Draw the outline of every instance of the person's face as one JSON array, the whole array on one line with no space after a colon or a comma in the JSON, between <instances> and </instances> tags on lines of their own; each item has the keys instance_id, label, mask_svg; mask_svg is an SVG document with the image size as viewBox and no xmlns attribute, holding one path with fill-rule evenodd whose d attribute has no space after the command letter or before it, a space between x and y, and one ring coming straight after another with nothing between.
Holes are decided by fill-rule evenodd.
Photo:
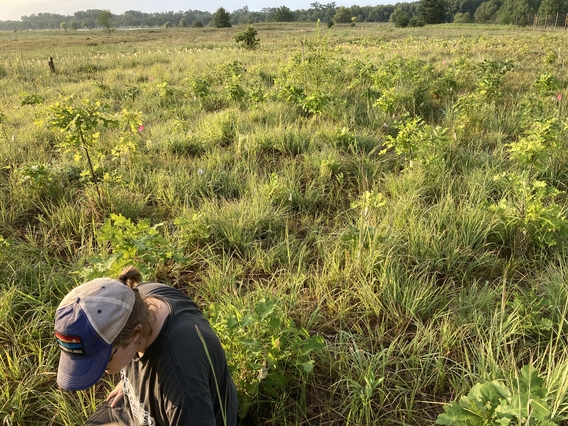
<instances>
[{"instance_id":1,"label":"person's face","mask_svg":"<svg viewBox=\"0 0 568 426\"><path fill-rule=\"evenodd\" d=\"M114 374L118 372L129 364L136 355L138 351L139 347L138 343L139 339L139 336L136 336L131 343L124 347L120 346L115 346L113 349L112 354L106 369L105 372L109 374Z\"/></svg>"}]
</instances>

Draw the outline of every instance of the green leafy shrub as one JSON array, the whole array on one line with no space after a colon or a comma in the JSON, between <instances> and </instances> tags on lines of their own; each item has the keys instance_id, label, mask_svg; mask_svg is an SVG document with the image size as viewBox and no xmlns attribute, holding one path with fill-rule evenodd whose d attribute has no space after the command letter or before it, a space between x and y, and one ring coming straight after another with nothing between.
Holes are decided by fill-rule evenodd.
<instances>
[{"instance_id":1,"label":"green leafy shrub","mask_svg":"<svg viewBox=\"0 0 568 426\"><path fill-rule=\"evenodd\" d=\"M251 88L249 92L249 97L251 101L255 104L260 104L265 103L267 99L267 95L263 88L258 83L257 85Z\"/></svg>"},{"instance_id":2,"label":"green leafy shrub","mask_svg":"<svg viewBox=\"0 0 568 426\"><path fill-rule=\"evenodd\" d=\"M394 23L395 27L404 28L408 27L410 21L410 17L408 13L398 10L396 10L391 14L390 21Z\"/></svg>"},{"instance_id":3,"label":"green leafy shrub","mask_svg":"<svg viewBox=\"0 0 568 426\"><path fill-rule=\"evenodd\" d=\"M243 101L246 96L246 92L240 83L241 75L232 75L229 82L226 83L225 87L225 91L229 99L238 102Z\"/></svg>"},{"instance_id":4,"label":"green leafy shrub","mask_svg":"<svg viewBox=\"0 0 568 426\"><path fill-rule=\"evenodd\" d=\"M565 216L565 210L553 200L562 192L542 181L530 180L525 175L505 173L495 177L496 181L508 185L511 194L501 199L498 203L489 206L489 210L495 213L496 217L499 221L499 242L511 248L525 252L531 248L536 249L549 246L553 246L564 242L568 236L568 223Z\"/></svg>"},{"instance_id":5,"label":"green leafy shrub","mask_svg":"<svg viewBox=\"0 0 568 426\"><path fill-rule=\"evenodd\" d=\"M487 59L485 59L475 67L478 79L477 86L477 93L487 101L494 101L502 96L503 82L505 75L514 69L513 62L510 58L502 61Z\"/></svg>"},{"instance_id":6,"label":"green leafy shrub","mask_svg":"<svg viewBox=\"0 0 568 426\"><path fill-rule=\"evenodd\" d=\"M324 346L324 339L319 336L310 336L307 330L297 327L292 319L285 312L278 300L262 297L253 307L228 303L213 303L207 313L212 326L219 337L226 352L233 379L239 394L240 414L244 417L251 406L267 397L277 400L293 386L303 385L307 375L313 371L315 363L314 354Z\"/></svg>"},{"instance_id":7,"label":"green leafy shrub","mask_svg":"<svg viewBox=\"0 0 568 426\"><path fill-rule=\"evenodd\" d=\"M394 149L395 153L406 157L411 165L413 160L417 159L426 164L440 157L444 152L444 147L448 147L449 139L446 135L447 129L438 126L434 127L427 124L420 118L402 120L394 125L398 130L396 136L387 135L386 149Z\"/></svg>"},{"instance_id":8,"label":"green leafy shrub","mask_svg":"<svg viewBox=\"0 0 568 426\"><path fill-rule=\"evenodd\" d=\"M252 50L257 49L260 45L260 39L256 37L258 32L254 27L248 26L243 32L237 33L234 37L235 42L241 47L247 49Z\"/></svg>"},{"instance_id":9,"label":"green leafy shrub","mask_svg":"<svg viewBox=\"0 0 568 426\"><path fill-rule=\"evenodd\" d=\"M555 148L558 135L558 125L556 119L541 120L543 119L532 122L524 137L515 142L506 145L512 159L520 164L525 168L530 168L534 167L538 170L544 169L553 149Z\"/></svg>"},{"instance_id":10,"label":"green leafy shrub","mask_svg":"<svg viewBox=\"0 0 568 426\"><path fill-rule=\"evenodd\" d=\"M230 78L234 76L239 76L246 72L246 69L242 62L236 60L232 61L234 62L227 63L222 65L219 70L221 75Z\"/></svg>"},{"instance_id":11,"label":"green leafy shrub","mask_svg":"<svg viewBox=\"0 0 568 426\"><path fill-rule=\"evenodd\" d=\"M444 407L444 412L438 416L436 424L451 426L518 425L553 426L558 425L551 420L551 412L548 402L548 390L543 385L543 379L539 377L538 373L531 365L526 365L511 386L496 380L475 385L466 396L460 398L459 403L455 401Z\"/></svg>"},{"instance_id":12,"label":"green leafy shrub","mask_svg":"<svg viewBox=\"0 0 568 426\"><path fill-rule=\"evenodd\" d=\"M53 129L57 129L66 136L60 146L64 151L69 150L74 151L77 157L81 158L81 149L85 153L92 182L96 184L99 180L95 171L96 165L90 152L98 145L100 137L100 129L105 128L118 127L118 120L109 116L110 107L97 101L87 99L83 100L80 106L75 105L73 97L69 97L62 102L58 102L49 106L48 111L49 114L46 120L47 125ZM100 200L101 196L98 186L96 186Z\"/></svg>"},{"instance_id":13,"label":"green leafy shrub","mask_svg":"<svg viewBox=\"0 0 568 426\"><path fill-rule=\"evenodd\" d=\"M540 94L545 95L556 94L560 87L560 85L558 80L551 72L547 71L538 76L535 81L533 85L537 90Z\"/></svg>"},{"instance_id":14,"label":"green leafy shrub","mask_svg":"<svg viewBox=\"0 0 568 426\"><path fill-rule=\"evenodd\" d=\"M308 95L303 88L290 84L282 88L281 96L289 102L295 105L302 115L311 116L322 114L330 99L329 95L321 91L316 92Z\"/></svg>"},{"instance_id":15,"label":"green leafy shrub","mask_svg":"<svg viewBox=\"0 0 568 426\"><path fill-rule=\"evenodd\" d=\"M435 72L432 66L424 61L416 59L408 59L398 55L383 63L371 77L372 81L371 89L379 94L373 105L388 115L401 115L405 113L431 118L432 113L433 99L438 97L437 102L442 102L444 96L452 93L456 84L451 73L446 72L442 74Z\"/></svg>"},{"instance_id":16,"label":"green leafy shrub","mask_svg":"<svg viewBox=\"0 0 568 426\"><path fill-rule=\"evenodd\" d=\"M195 97L201 99L208 97L211 93L211 86L210 82L206 79L201 77L194 77L187 80L186 84L187 86Z\"/></svg>"},{"instance_id":17,"label":"green leafy shrub","mask_svg":"<svg viewBox=\"0 0 568 426\"><path fill-rule=\"evenodd\" d=\"M143 275L153 276L156 270L170 260L183 261L183 257L178 253L177 249L171 246L159 230L165 223L150 225L150 220L141 220L135 223L121 215L111 214L110 218L105 221L97 235L98 244L108 247L109 252L90 258L91 266L85 269L81 274L84 279L90 279L102 276L118 276L124 266L135 264Z\"/></svg>"},{"instance_id":18,"label":"green leafy shrub","mask_svg":"<svg viewBox=\"0 0 568 426\"><path fill-rule=\"evenodd\" d=\"M95 184L101 203L102 199L98 184L103 173L105 159L112 161L125 163L129 161L130 155L137 151L138 137L143 128L142 123L141 113L124 110L117 114L111 114L110 106L88 99L84 99L79 106L74 101L73 97L68 97L63 101L50 105L47 109L47 118L43 121L39 120L36 124L44 124L53 129L57 129L64 134L64 139L59 145L63 152L72 152L75 160L83 160L82 153L84 152L89 169L83 174L91 176L91 182ZM110 150L101 144L101 133L104 129L108 132L116 128L119 132L118 138L114 140ZM108 178L112 175L108 174L102 177Z\"/></svg>"},{"instance_id":19,"label":"green leafy shrub","mask_svg":"<svg viewBox=\"0 0 568 426\"><path fill-rule=\"evenodd\" d=\"M20 104L21 106L28 105L40 105L44 103L44 100L42 96L37 94L31 94L23 92L24 93L20 93L20 97L21 101Z\"/></svg>"},{"instance_id":20,"label":"green leafy shrub","mask_svg":"<svg viewBox=\"0 0 568 426\"><path fill-rule=\"evenodd\" d=\"M19 183L38 188L45 188L50 186L54 180L54 176L52 168L46 164L39 164L24 164L17 170L19 177Z\"/></svg>"}]
</instances>

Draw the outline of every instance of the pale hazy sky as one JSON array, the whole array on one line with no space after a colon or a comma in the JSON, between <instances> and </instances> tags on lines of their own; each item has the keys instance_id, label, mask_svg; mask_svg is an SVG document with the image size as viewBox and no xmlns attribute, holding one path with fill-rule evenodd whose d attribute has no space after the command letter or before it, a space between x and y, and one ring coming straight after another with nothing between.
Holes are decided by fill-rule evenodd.
<instances>
[{"instance_id":1,"label":"pale hazy sky","mask_svg":"<svg viewBox=\"0 0 568 426\"><path fill-rule=\"evenodd\" d=\"M311 4L318 0L196 0L192 1L188 0L0 0L0 21L11 20L20 20L20 16L43 12L71 15L76 11L92 9L109 9L112 13L121 14L128 10L135 10L145 12L157 12L197 10L213 12L222 6L230 12L248 5L249 11L258 11L266 7L273 7L286 6L292 10L309 9ZM374 0L372 4L365 1L352 0L348 2L336 0L337 6L350 6L355 4L361 6L384 4L394 4L398 0L390 2L386 0ZM321 0L318 2L324 5L334 0Z\"/></svg>"}]
</instances>

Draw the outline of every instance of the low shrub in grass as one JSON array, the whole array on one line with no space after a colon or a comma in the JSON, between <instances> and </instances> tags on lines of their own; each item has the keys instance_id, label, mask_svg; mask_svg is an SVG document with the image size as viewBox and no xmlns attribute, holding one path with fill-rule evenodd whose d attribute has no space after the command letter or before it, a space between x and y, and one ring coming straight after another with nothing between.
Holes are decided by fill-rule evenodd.
<instances>
[{"instance_id":1,"label":"low shrub in grass","mask_svg":"<svg viewBox=\"0 0 568 426\"><path fill-rule=\"evenodd\" d=\"M306 378L314 369L315 364L314 355L325 345L322 337L310 335L305 329L297 327L293 320L288 316L280 300L256 296L241 300L222 301L209 307L207 314L213 328L218 335L227 353L227 358L239 395L239 413L244 416L253 406L259 405L266 410L262 402L265 397L283 402L288 398L302 398L305 394ZM253 306L246 303L254 300Z\"/></svg>"}]
</instances>

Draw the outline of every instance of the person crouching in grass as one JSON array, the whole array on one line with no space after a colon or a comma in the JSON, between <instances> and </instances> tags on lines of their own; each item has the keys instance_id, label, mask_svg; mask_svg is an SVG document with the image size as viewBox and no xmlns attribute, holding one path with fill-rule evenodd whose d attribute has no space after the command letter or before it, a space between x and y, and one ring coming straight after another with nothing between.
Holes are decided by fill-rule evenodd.
<instances>
[{"instance_id":1,"label":"person crouching in grass","mask_svg":"<svg viewBox=\"0 0 568 426\"><path fill-rule=\"evenodd\" d=\"M126 267L118 279L98 278L74 288L61 302L55 314L55 337L61 349L57 378L58 385L63 389L74 391L89 388L99 381L105 372L112 374L120 372L121 381L87 421L89 426L110 424L167 426L172 425L235 426L237 422L238 401L236 392L220 341L194 302L186 295L170 286L153 282L141 283L142 277L139 271L132 267Z\"/></svg>"}]
</instances>

